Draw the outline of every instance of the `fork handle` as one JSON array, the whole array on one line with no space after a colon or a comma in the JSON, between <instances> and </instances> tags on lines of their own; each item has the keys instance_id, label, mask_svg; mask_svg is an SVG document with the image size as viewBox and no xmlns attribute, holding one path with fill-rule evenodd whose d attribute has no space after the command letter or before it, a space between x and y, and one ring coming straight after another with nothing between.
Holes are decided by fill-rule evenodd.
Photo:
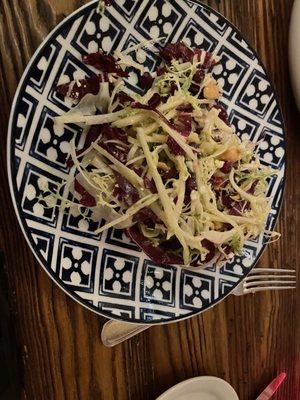
<instances>
[{"instance_id":1,"label":"fork handle","mask_svg":"<svg viewBox=\"0 0 300 400\"><path fill-rule=\"evenodd\" d=\"M102 329L101 335L102 343L107 347L112 347L124 341L125 341L134 336L151 327L151 324L138 324L123 322L114 320L110 320L105 323Z\"/></svg>"}]
</instances>

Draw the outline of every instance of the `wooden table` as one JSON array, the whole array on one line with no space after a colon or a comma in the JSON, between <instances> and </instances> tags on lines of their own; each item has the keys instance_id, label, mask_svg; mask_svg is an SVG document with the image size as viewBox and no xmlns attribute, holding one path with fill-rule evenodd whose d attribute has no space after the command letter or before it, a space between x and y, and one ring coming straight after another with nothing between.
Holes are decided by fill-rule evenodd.
<instances>
[{"instance_id":1,"label":"wooden table","mask_svg":"<svg viewBox=\"0 0 300 400\"><path fill-rule=\"evenodd\" d=\"M172 325L155 327L131 341L110 350L101 344L100 332L103 319L86 310L68 297L53 283L35 260L23 237L12 207L6 176L6 135L9 112L17 84L32 54L51 29L67 15L85 2L84 0L0 0L0 114L1 118L0 219L0 248L4 253L9 290L6 294L10 303L12 332L11 339L15 352L11 357L18 366L22 399L89 400L140 400L153 399L172 385L188 378L200 375L215 375L225 379L234 386L242 400L253 399L276 374L282 371L287 371L287 381L274 399L289 400L300 399L300 352L299 297L295 291L257 294L238 298L232 296L200 316ZM240 29L259 54L269 71L278 93L286 123L288 159L288 166L285 198L278 225L283 237L279 242L270 245L261 260L261 265L294 268L300 268L300 131L300 119L293 100L289 79L287 56L288 30L292 0L221 0L206 2L222 13Z\"/></svg>"}]
</instances>

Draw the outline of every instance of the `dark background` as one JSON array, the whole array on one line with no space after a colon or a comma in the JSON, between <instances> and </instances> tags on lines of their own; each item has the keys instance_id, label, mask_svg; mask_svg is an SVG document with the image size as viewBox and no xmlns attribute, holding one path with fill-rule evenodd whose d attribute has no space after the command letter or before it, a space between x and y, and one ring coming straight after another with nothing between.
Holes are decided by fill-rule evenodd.
<instances>
[{"instance_id":1,"label":"dark background","mask_svg":"<svg viewBox=\"0 0 300 400\"><path fill-rule=\"evenodd\" d=\"M100 338L100 329L104 319L82 308L56 287L35 260L22 235L13 210L6 177L6 131L11 105L17 84L31 56L46 35L67 15L86 2L77 0L0 0L0 242L0 249L3 253L0 270L0 389L3 399L56 400L151 400L173 385L187 378L200 375L215 375L225 379L234 386L242 400L252 399L281 371L288 372L286 381L274 399L287 400L300 400L300 364L299 291L279 292L265 293L237 298L232 296L205 313L186 321L171 325L154 327L140 336L113 349L103 348ZM284 201L278 224L282 239L268 247L260 262L261 266L296 268L299 272L300 246L300 183L300 118L295 106L289 81L287 56L288 30L292 0L222 0L205 2L222 13L239 28L261 57L267 68L278 93L286 123L288 160L287 183Z\"/></svg>"}]
</instances>

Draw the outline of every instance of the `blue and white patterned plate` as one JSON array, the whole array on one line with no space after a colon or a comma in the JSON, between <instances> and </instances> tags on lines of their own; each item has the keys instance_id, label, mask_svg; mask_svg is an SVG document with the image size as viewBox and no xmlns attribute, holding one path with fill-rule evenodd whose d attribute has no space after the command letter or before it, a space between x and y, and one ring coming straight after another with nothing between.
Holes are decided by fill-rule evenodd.
<instances>
[{"instance_id":1,"label":"blue and white patterned plate","mask_svg":"<svg viewBox=\"0 0 300 400\"><path fill-rule=\"evenodd\" d=\"M111 229L101 235L95 235L94 230L100 225L99 221L83 219L80 215L65 214L42 206L36 198L47 185L53 189L68 176L68 143L74 135L79 140L82 129L75 125L58 128L53 125L53 116L66 112L69 107L57 97L53 89L63 75L72 80L93 74L91 70L80 61L82 55L101 49L107 52L125 48L134 43L162 36L173 42L183 39L192 46L199 46L221 56L221 64L214 68L215 76L223 86L223 102L230 113L230 120L241 137L255 140L264 137L260 147L261 163L280 169L278 175L270 179L268 193L273 202L267 225L270 230L274 226L282 198L284 182L284 137L282 117L272 86L261 63L254 52L234 26L223 17L208 7L192 1L140 0L115 0L114 5L106 9L101 17L96 12L97 1L93 1L80 9L60 23L44 41L33 57L24 74L17 91L11 114L8 136L8 164L10 187L16 212L24 234L35 256L54 281L66 292L84 306L106 317L145 323L167 322L184 318L205 310L228 295L245 276L257 261L265 245L263 236L248 242L243 254L221 268L211 267L199 270L154 265L121 231ZM152 71L159 63L154 51L145 52L143 61ZM136 80L134 75L129 82L130 88L135 89Z\"/></svg>"}]
</instances>

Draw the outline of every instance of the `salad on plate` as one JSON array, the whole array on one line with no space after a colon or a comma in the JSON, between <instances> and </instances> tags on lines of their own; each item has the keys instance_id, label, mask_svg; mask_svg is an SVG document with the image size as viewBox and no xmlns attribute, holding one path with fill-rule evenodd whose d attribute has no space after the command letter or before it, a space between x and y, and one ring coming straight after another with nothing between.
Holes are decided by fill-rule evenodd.
<instances>
[{"instance_id":1,"label":"salad on plate","mask_svg":"<svg viewBox=\"0 0 300 400\"><path fill-rule=\"evenodd\" d=\"M84 215L91 209L99 220L103 218L106 222L94 233L100 233L112 227L124 229L126 234L157 264L172 264L195 267L232 258L236 254L240 254L246 241L264 232L270 238L278 238L278 233L265 231L265 223L270 209L269 200L266 196L267 179L277 171L261 166L258 154L259 140L256 144L248 140L241 140L231 125L225 108L220 102L222 90L213 76L213 68L220 60L212 54L198 48L192 48L182 42L168 44L160 48L158 55L162 62L152 74L139 62L144 60L144 47L154 45L152 40L109 55L101 51L83 56L82 61L95 72L91 77L71 82L60 83L55 89L58 95L65 99L72 106L69 112L55 118L55 124L81 124L84 128L80 147L76 146L74 138L70 144L70 176L55 193L45 192L42 199L50 208L59 200L59 207L66 212L75 207ZM127 86L127 79L133 70L139 75L138 85L144 91L139 94L130 91Z\"/></svg>"}]
</instances>

